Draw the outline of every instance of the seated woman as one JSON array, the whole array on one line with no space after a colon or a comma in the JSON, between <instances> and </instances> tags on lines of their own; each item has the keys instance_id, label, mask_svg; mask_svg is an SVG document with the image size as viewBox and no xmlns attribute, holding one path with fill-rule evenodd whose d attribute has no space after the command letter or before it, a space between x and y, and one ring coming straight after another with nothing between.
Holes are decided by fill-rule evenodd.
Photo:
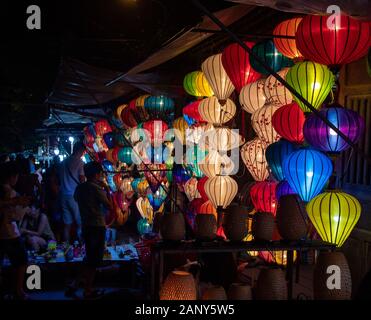
<instances>
[{"instance_id":1,"label":"seated woman","mask_svg":"<svg viewBox=\"0 0 371 320\"><path fill-rule=\"evenodd\" d=\"M21 225L21 234L25 237L27 246L31 247L32 250L38 251L42 249L46 248L48 240L55 240L54 234L51 228L46 214L40 212L40 208L32 207L26 214L23 219Z\"/></svg>"}]
</instances>

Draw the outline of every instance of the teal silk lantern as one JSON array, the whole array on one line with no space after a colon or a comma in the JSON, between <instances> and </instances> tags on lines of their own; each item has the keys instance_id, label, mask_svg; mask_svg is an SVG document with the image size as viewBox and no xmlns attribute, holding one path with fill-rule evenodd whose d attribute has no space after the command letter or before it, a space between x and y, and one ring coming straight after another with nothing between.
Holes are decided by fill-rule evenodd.
<instances>
[{"instance_id":1,"label":"teal silk lantern","mask_svg":"<svg viewBox=\"0 0 371 320\"><path fill-rule=\"evenodd\" d=\"M284 162L283 169L283 173L291 188L300 196L303 201L308 202L322 191L331 175L333 170L333 166L329 157L325 154L319 151L309 148L303 148L288 155Z\"/></svg>"},{"instance_id":2,"label":"teal silk lantern","mask_svg":"<svg viewBox=\"0 0 371 320\"><path fill-rule=\"evenodd\" d=\"M266 41L260 42L256 44L252 47L252 51L262 60L276 72L277 72L283 68L293 66L293 61L285 56L277 50L272 40L268 40ZM265 68L256 60L250 55L250 63L254 70L265 75L269 75L269 72L265 70Z\"/></svg>"},{"instance_id":3,"label":"teal silk lantern","mask_svg":"<svg viewBox=\"0 0 371 320\"><path fill-rule=\"evenodd\" d=\"M152 118L157 119L162 119L166 121L169 117L170 115L174 113L175 107L174 102L171 98L164 96L150 96L145 99L144 106L145 109Z\"/></svg>"},{"instance_id":4,"label":"teal silk lantern","mask_svg":"<svg viewBox=\"0 0 371 320\"><path fill-rule=\"evenodd\" d=\"M187 147L185 163L188 170L192 172L192 173L195 177L200 178L204 176L204 175L199 166L199 162L200 164L205 158L208 152L207 150L203 149L196 145L192 146Z\"/></svg>"},{"instance_id":5,"label":"teal silk lantern","mask_svg":"<svg viewBox=\"0 0 371 320\"><path fill-rule=\"evenodd\" d=\"M137 228L140 235L142 235L147 234L152 232L152 225L146 220L148 219L142 218L137 223Z\"/></svg>"},{"instance_id":6,"label":"teal silk lantern","mask_svg":"<svg viewBox=\"0 0 371 320\"><path fill-rule=\"evenodd\" d=\"M118 157L119 161L128 165L130 165L133 163L132 156L133 151L131 147L124 147L119 150Z\"/></svg>"},{"instance_id":7,"label":"teal silk lantern","mask_svg":"<svg viewBox=\"0 0 371 320\"><path fill-rule=\"evenodd\" d=\"M161 206L165 200L167 196L167 194L162 186L161 186L155 191L157 192L149 192L147 193L147 197L152 207L155 212L158 211Z\"/></svg>"}]
</instances>

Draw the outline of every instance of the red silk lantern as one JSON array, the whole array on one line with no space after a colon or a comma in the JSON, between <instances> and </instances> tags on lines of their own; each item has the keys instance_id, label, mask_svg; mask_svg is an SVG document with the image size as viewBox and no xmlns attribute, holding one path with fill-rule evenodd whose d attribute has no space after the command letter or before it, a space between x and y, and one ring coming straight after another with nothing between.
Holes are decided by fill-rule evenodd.
<instances>
[{"instance_id":1,"label":"red silk lantern","mask_svg":"<svg viewBox=\"0 0 371 320\"><path fill-rule=\"evenodd\" d=\"M200 206L198 211L196 212L199 214L213 214L217 220L217 212L215 208L212 204L210 200L209 200L205 202Z\"/></svg>"},{"instance_id":2,"label":"red silk lantern","mask_svg":"<svg viewBox=\"0 0 371 320\"><path fill-rule=\"evenodd\" d=\"M102 137L104 134L112 131L112 129L107 120L103 119L101 119L95 123L95 129L97 136L98 136Z\"/></svg>"},{"instance_id":3,"label":"red silk lantern","mask_svg":"<svg viewBox=\"0 0 371 320\"><path fill-rule=\"evenodd\" d=\"M250 193L251 199L256 210L260 212L267 212L272 213L275 217L277 208L276 191L277 182L262 181L264 182L258 182L251 188Z\"/></svg>"},{"instance_id":4,"label":"red silk lantern","mask_svg":"<svg viewBox=\"0 0 371 320\"><path fill-rule=\"evenodd\" d=\"M189 202L189 208L192 212L199 213L200 209L204 203L205 201L201 198L196 198Z\"/></svg>"},{"instance_id":5,"label":"red silk lantern","mask_svg":"<svg viewBox=\"0 0 371 320\"><path fill-rule=\"evenodd\" d=\"M243 86L249 83L257 81L262 75L256 71L251 67L248 53L240 46L235 42L224 49L222 56L222 63L225 70L228 76L238 92L240 92ZM253 47L255 43L251 42L244 42L249 48Z\"/></svg>"},{"instance_id":6,"label":"red silk lantern","mask_svg":"<svg viewBox=\"0 0 371 320\"><path fill-rule=\"evenodd\" d=\"M273 38L274 44L278 51L287 57L291 59L298 60L303 57L300 52L297 48L296 41L295 39L283 38ZM303 18L295 18L286 20L278 24L273 31L273 35L288 36L295 36L298 27L302 19Z\"/></svg>"},{"instance_id":7,"label":"red silk lantern","mask_svg":"<svg viewBox=\"0 0 371 320\"><path fill-rule=\"evenodd\" d=\"M143 129L148 131L149 133L149 137L151 141L151 143L158 145L158 144L162 144L165 133L168 129L167 125L164 121L160 120L151 120L144 123L143 124Z\"/></svg>"},{"instance_id":8,"label":"red silk lantern","mask_svg":"<svg viewBox=\"0 0 371 320\"><path fill-rule=\"evenodd\" d=\"M272 124L277 133L285 139L291 142L301 144L304 142L303 127L305 121L305 117L304 113L297 103L293 102L278 109L273 115L272 120Z\"/></svg>"},{"instance_id":9,"label":"red silk lantern","mask_svg":"<svg viewBox=\"0 0 371 320\"><path fill-rule=\"evenodd\" d=\"M205 184L209 177L205 176L200 179L199 180L197 185L197 189L201 196L201 197L204 201L208 201L208 198L204 188Z\"/></svg>"},{"instance_id":10,"label":"red silk lantern","mask_svg":"<svg viewBox=\"0 0 371 320\"><path fill-rule=\"evenodd\" d=\"M309 15L303 18L297 29L296 36L296 43L299 50L306 59L330 66L338 66L349 63L358 59L365 55L369 48L371 40L371 26L369 22L357 20L348 16L342 14L338 17L314 15Z\"/></svg>"},{"instance_id":11,"label":"red silk lantern","mask_svg":"<svg viewBox=\"0 0 371 320\"><path fill-rule=\"evenodd\" d=\"M126 106L121 112L121 119L124 124L128 127L132 128L138 125L138 123L135 118L132 109L133 111L132 107Z\"/></svg>"},{"instance_id":12,"label":"red silk lantern","mask_svg":"<svg viewBox=\"0 0 371 320\"><path fill-rule=\"evenodd\" d=\"M203 122L203 120L199 112L199 105L201 101L200 99L189 104L183 108L183 114L188 116L195 120L197 122Z\"/></svg>"}]
</instances>

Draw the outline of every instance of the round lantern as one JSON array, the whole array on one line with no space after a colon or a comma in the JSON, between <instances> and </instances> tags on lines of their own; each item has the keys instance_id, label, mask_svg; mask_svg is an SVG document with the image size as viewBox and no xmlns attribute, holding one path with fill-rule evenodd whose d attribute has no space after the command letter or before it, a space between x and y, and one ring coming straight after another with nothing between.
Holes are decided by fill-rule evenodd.
<instances>
[{"instance_id":1,"label":"round lantern","mask_svg":"<svg viewBox=\"0 0 371 320\"><path fill-rule=\"evenodd\" d=\"M202 96L201 92L198 90L197 85L196 79L197 79L199 72L200 71L196 71L186 74L186 76L184 78L183 83L183 87L188 94L194 96L198 97Z\"/></svg>"},{"instance_id":2,"label":"round lantern","mask_svg":"<svg viewBox=\"0 0 371 320\"><path fill-rule=\"evenodd\" d=\"M209 148L218 151L226 151L238 148L244 143L244 139L238 132L238 130L232 129L225 127L218 127L214 129L206 132L205 131L204 136L207 144Z\"/></svg>"},{"instance_id":3,"label":"round lantern","mask_svg":"<svg viewBox=\"0 0 371 320\"><path fill-rule=\"evenodd\" d=\"M132 156L133 151L131 147L124 147L120 149L118 153L118 160L121 162L127 164L125 165L130 165L133 163Z\"/></svg>"},{"instance_id":4,"label":"round lantern","mask_svg":"<svg viewBox=\"0 0 371 320\"><path fill-rule=\"evenodd\" d=\"M351 146L331 128L325 124L322 120L311 113L306 119L303 130L306 141L314 147L326 152L340 152L350 147ZM320 112L322 116L330 122L354 143L357 142L363 133L364 129L364 120L359 114L354 111L339 106L322 109Z\"/></svg>"},{"instance_id":5,"label":"round lantern","mask_svg":"<svg viewBox=\"0 0 371 320\"><path fill-rule=\"evenodd\" d=\"M288 58L296 60L301 59L302 55L298 49L296 43L296 39L285 38L281 38L275 37L273 40L274 44L278 51ZM273 31L273 35L278 36L295 36L298 27L302 19L303 18L291 18L293 19L286 20L280 23L275 27Z\"/></svg>"},{"instance_id":6,"label":"round lantern","mask_svg":"<svg viewBox=\"0 0 371 320\"><path fill-rule=\"evenodd\" d=\"M172 113L174 112L175 107L174 102L171 98L164 96L150 96L145 99L144 103L144 107L148 113L152 118L156 118L165 119Z\"/></svg>"},{"instance_id":7,"label":"round lantern","mask_svg":"<svg viewBox=\"0 0 371 320\"><path fill-rule=\"evenodd\" d=\"M274 177L278 181L284 180L283 167L283 163L287 156L294 151L295 151L296 147L291 143L282 139L272 144L267 147L266 152L266 158L270 169Z\"/></svg>"},{"instance_id":8,"label":"round lantern","mask_svg":"<svg viewBox=\"0 0 371 320\"><path fill-rule=\"evenodd\" d=\"M296 102L280 107L272 116L272 123L273 127L280 136L288 141L300 144L304 142L303 128L305 120L305 116L303 112Z\"/></svg>"},{"instance_id":9,"label":"round lantern","mask_svg":"<svg viewBox=\"0 0 371 320\"><path fill-rule=\"evenodd\" d=\"M252 113L264 106L266 99L265 95L264 90L265 79L260 79L255 82L245 85L241 90L239 97L239 101L243 109L248 113Z\"/></svg>"},{"instance_id":10,"label":"round lantern","mask_svg":"<svg viewBox=\"0 0 371 320\"><path fill-rule=\"evenodd\" d=\"M305 99L316 109L320 108L322 104L327 97L334 83L334 77L330 70L324 65L309 61L297 63L292 67L289 70L286 76L286 81ZM293 96L294 100L298 103L301 109L305 112L310 112L311 110L295 96Z\"/></svg>"},{"instance_id":11,"label":"round lantern","mask_svg":"<svg viewBox=\"0 0 371 320\"><path fill-rule=\"evenodd\" d=\"M167 277L161 289L160 294L160 300L197 300L197 293L196 284L192 275L193 274L183 271L172 271Z\"/></svg>"},{"instance_id":12,"label":"round lantern","mask_svg":"<svg viewBox=\"0 0 371 320\"><path fill-rule=\"evenodd\" d=\"M184 186L184 191L189 201L191 201L196 198L199 198L200 196L197 189L197 185L198 181L197 178L195 178L193 177L186 182Z\"/></svg>"},{"instance_id":13,"label":"round lantern","mask_svg":"<svg viewBox=\"0 0 371 320\"><path fill-rule=\"evenodd\" d=\"M263 181L267 179L269 175L268 167L268 163L267 163L265 154L267 146L265 142L256 137L255 139L246 143L240 150L242 159L245 165L254 179L254 180L259 181Z\"/></svg>"},{"instance_id":14,"label":"round lantern","mask_svg":"<svg viewBox=\"0 0 371 320\"><path fill-rule=\"evenodd\" d=\"M268 212L274 215L276 214L277 206L276 193L276 189L277 183L275 182L261 181L263 182L257 182L250 190L251 199L256 210L260 212Z\"/></svg>"},{"instance_id":15,"label":"round lantern","mask_svg":"<svg viewBox=\"0 0 371 320\"><path fill-rule=\"evenodd\" d=\"M138 125L138 122L134 115L134 111L132 107L130 107L127 105L125 105L125 106L121 112L121 118L122 122L126 125L126 127L132 128Z\"/></svg>"},{"instance_id":16,"label":"round lantern","mask_svg":"<svg viewBox=\"0 0 371 320\"><path fill-rule=\"evenodd\" d=\"M204 201L207 201L208 199L207 195L204 188L205 184L208 179L208 178L206 175L198 180L197 189L201 197Z\"/></svg>"},{"instance_id":17,"label":"round lantern","mask_svg":"<svg viewBox=\"0 0 371 320\"><path fill-rule=\"evenodd\" d=\"M203 72L199 72L196 77L196 81L195 79L197 90L200 92L201 96L208 97L209 97L215 94L214 93Z\"/></svg>"},{"instance_id":18,"label":"round lantern","mask_svg":"<svg viewBox=\"0 0 371 320\"><path fill-rule=\"evenodd\" d=\"M224 49L222 56L222 63L225 70L234 86L239 93L244 85L256 81L262 76L252 68L250 64L248 52L246 52L238 43L233 43ZM245 42L245 45L252 49L255 43L251 42Z\"/></svg>"},{"instance_id":19,"label":"round lantern","mask_svg":"<svg viewBox=\"0 0 371 320\"><path fill-rule=\"evenodd\" d=\"M292 194L296 194L295 193L292 189L289 184L286 180L281 180L276 187L276 197L277 201L283 196Z\"/></svg>"},{"instance_id":20,"label":"round lantern","mask_svg":"<svg viewBox=\"0 0 371 320\"><path fill-rule=\"evenodd\" d=\"M203 121L202 117L199 112L199 105L201 101L199 100L192 102L183 108L183 115L185 115L192 118L193 119L197 122L201 122Z\"/></svg>"},{"instance_id":21,"label":"round lantern","mask_svg":"<svg viewBox=\"0 0 371 320\"><path fill-rule=\"evenodd\" d=\"M143 129L148 131L147 133L152 144L157 145L155 146L162 144L163 142L164 137L165 133L168 129L168 128L167 124L163 121L159 120L152 120L145 122L143 125Z\"/></svg>"},{"instance_id":22,"label":"round lantern","mask_svg":"<svg viewBox=\"0 0 371 320\"><path fill-rule=\"evenodd\" d=\"M333 168L332 163L328 156L321 152L313 149L306 148L295 151L288 155L284 162L283 169L284 175L293 190L300 196L302 200L307 202L320 193L327 182L332 173Z\"/></svg>"},{"instance_id":23,"label":"round lantern","mask_svg":"<svg viewBox=\"0 0 371 320\"><path fill-rule=\"evenodd\" d=\"M173 123L173 128L177 130L175 130L175 135L178 139L180 143L185 144L186 133L186 129L188 129L188 125L186 121L183 117L178 117L180 118L175 119Z\"/></svg>"},{"instance_id":24,"label":"round lantern","mask_svg":"<svg viewBox=\"0 0 371 320\"><path fill-rule=\"evenodd\" d=\"M228 175L232 173L235 169L234 164L231 158L226 155L221 155L216 151L212 149L207 155L198 165L200 169L206 176L210 178L219 175Z\"/></svg>"},{"instance_id":25,"label":"round lantern","mask_svg":"<svg viewBox=\"0 0 371 320\"><path fill-rule=\"evenodd\" d=\"M137 228L140 235L142 235L147 234L152 232L152 225L145 219L140 219L137 224Z\"/></svg>"},{"instance_id":26,"label":"round lantern","mask_svg":"<svg viewBox=\"0 0 371 320\"><path fill-rule=\"evenodd\" d=\"M218 125L226 123L234 117L236 112L236 107L233 101L227 98L226 101L222 106L216 97L214 96L208 98L203 99L199 105L199 113L204 121Z\"/></svg>"},{"instance_id":27,"label":"round lantern","mask_svg":"<svg viewBox=\"0 0 371 320\"><path fill-rule=\"evenodd\" d=\"M236 181L232 178L228 176L223 176L219 175L208 179L205 184L205 191L209 199L215 208L221 207L225 209L232 201L236 195L238 190L238 186Z\"/></svg>"},{"instance_id":28,"label":"round lantern","mask_svg":"<svg viewBox=\"0 0 371 320\"><path fill-rule=\"evenodd\" d=\"M215 95L219 100L226 100L231 95L235 88L228 76L222 64L222 54L218 54L209 57L202 63L201 68Z\"/></svg>"},{"instance_id":29,"label":"round lantern","mask_svg":"<svg viewBox=\"0 0 371 320\"><path fill-rule=\"evenodd\" d=\"M267 65L276 72L280 70L285 67L288 67L292 65L292 61L279 52L275 46L272 40L268 40L266 41L260 42L254 45L252 49L253 53L259 57ZM269 72L265 70L263 66L250 55L250 62L252 67L258 72L262 74L269 75Z\"/></svg>"},{"instance_id":30,"label":"round lantern","mask_svg":"<svg viewBox=\"0 0 371 320\"><path fill-rule=\"evenodd\" d=\"M341 247L352 231L360 217L361 211L361 205L355 197L344 192L332 190L318 195L309 202L306 208L310 219L323 241L329 242L338 246Z\"/></svg>"},{"instance_id":31,"label":"round lantern","mask_svg":"<svg viewBox=\"0 0 371 320\"><path fill-rule=\"evenodd\" d=\"M280 136L272 126L272 119L273 115L280 107L274 104L270 104L264 106L253 113L251 119L252 126L254 130L257 134L260 139L266 143L270 144L280 139Z\"/></svg>"},{"instance_id":32,"label":"round lantern","mask_svg":"<svg viewBox=\"0 0 371 320\"><path fill-rule=\"evenodd\" d=\"M266 97L268 103L273 103L281 106L286 105L292 102L292 95L290 91L279 81L272 75L266 79L266 80L264 84L264 93ZM278 74L284 79L286 79L287 72L289 71L289 68L285 68L278 72Z\"/></svg>"},{"instance_id":33,"label":"round lantern","mask_svg":"<svg viewBox=\"0 0 371 320\"><path fill-rule=\"evenodd\" d=\"M95 124L94 128L97 136L103 137L104 134L112 131L112 129L107 120L103 119L100 120L95 123Z\"/></svg>"},{"instance_id":34,"label":"round lantern","mask_svg":"<svg viewBox=\"0 0 371 320\"><path fill-rule=\"evenodd\" d=\"M296 41L298 48L304 57L311 60L325 65L334 66L338 66L349 63L358 59L366 54L370 46L371 26L368 21L361 21L342 14L338 17L333 17L317 15L308 15L304 17L298 27L296 34Z\"/></svg>"}]
</instances>

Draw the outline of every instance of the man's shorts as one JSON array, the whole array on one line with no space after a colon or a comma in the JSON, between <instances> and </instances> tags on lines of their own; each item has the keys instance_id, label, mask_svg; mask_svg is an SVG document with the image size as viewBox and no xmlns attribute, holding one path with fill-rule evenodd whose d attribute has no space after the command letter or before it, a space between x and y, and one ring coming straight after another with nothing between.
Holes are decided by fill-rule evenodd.
<instances>
[{"instance_id":1,"label":"man's shorts","mask_svg":"<svg viewBox=\"0 0 371 320\"><path fill-rule=\"evenodd\" d=\"M27 265L28 259L27 253L23 239L20 237L13 239L1 239L0 242L0 263L3 259L3 258L5 254L8 258L10 262L13 267L17 267Z\"/></svg>"},{"instance_id":2,"label":"man's shorts","mask_svg":"<svg viewBox=\"0 0 371 320\"><path fill-rule=\"evenodd\" d=\"M103 227L83 227L83 238L85 242L85 258L84 260L87 265L93 267L99 267L103 260L105 245L106 228L102 226Z\"/></svg>"},{"instance_id":3,"label":"man's shorts","mask_svg":"<svg viewBox=\"0 0 371 320\"><path fill-rule=\"evenodd\" d=\"M78 204L75 200L73 196L65 195L61 195L60 198L60 202L62 214L63 222L65 224L71 224L75 222L77 225L81 225L81 219Z\"/></svg>"}]
</instances>

